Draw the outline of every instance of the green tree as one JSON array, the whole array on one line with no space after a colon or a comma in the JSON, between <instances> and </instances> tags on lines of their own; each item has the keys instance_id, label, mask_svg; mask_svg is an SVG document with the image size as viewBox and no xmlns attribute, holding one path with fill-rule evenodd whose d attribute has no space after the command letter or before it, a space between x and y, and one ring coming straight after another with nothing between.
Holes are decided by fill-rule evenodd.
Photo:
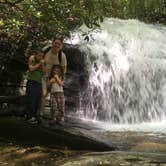
<instances>
[{"instance_id":1,"label":"green tree","mask_svg":"<svg viewBox=\"0 0 166 166\"><path fill-rule=\"evenodd\" d=\"M43 1L35 0L1 0L0 3L0 45L1 48L0 53L0 75L2 83L20 83L22 76L21 71L26 71L26 59L25 54L27 49L31 47L30 43L36 44L40 42L51 38L58 34L58 35L69 36L70 32L84 23L89 27L92 28L99 25L99 22L102 21L105 14L105 7L109 5L108 1L104 0L41 0Z\"/></svg>"},{"instance_id":2,"label":"green tree","mask_svg":"<svg viewBox=\"0 0 166 166\"><path fill-rule=\"evenodd\" d=\"M95 28L102 21L104 17L113 17L125 19L134 18L148 22L153 22L166 23L166 0L98 0L33 0L0 0L0 68L0 76L1 80L5 83L13 82L19 83L22 77L21 71L25 72L26 68L26 59L25 54L31 46L30 44L33 43L34 45L43 41L51 38L58 34L58 35L69 36L71 31L72 31L81 25L86 24L90 28Z\"/></svg>"}]
</instances>

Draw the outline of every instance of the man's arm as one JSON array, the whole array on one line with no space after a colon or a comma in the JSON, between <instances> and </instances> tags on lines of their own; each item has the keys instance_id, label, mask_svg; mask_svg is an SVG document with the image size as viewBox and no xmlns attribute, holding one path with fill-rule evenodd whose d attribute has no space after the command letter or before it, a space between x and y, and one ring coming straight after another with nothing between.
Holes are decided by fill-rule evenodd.
<instances>
[{"instance_id":1,"label":"man's arm","mask_svg":"<svg viewBox=\"0 0 166 166\"><path fill-rule=\"evenodd\" d=\"M64 76L66 74L67 70L67 60L66 56L62 51L62 64Z\"/></svg>"},{"instance_id":2,"label":"man's arm","mask_svg":"<svg viewBox=\"0 0 166 166\"><path fill-rule=\"evenodd\" d=\"M66 74L67 70L67 65L65 66L63 66L63 70L64 76Z\"/></svg>"}]
</instances>

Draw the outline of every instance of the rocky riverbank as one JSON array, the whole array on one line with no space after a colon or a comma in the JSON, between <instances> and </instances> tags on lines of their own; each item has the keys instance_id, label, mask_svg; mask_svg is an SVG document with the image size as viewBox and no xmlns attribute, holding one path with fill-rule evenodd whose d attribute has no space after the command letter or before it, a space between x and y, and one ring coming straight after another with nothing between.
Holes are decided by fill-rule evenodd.
<instances>
[{"instance_id":1,"label":"rocky riverbank","mask_svg":"<svg viewBox=\"0 0 166 166\"><path fill-rule=\"evenodd\" d=\"M43 120L42 124L38 126L31 125L21 118L17 117L1 117L0 124L0 165L16 165L20 166L24 165L41 166L78 166L96 166L100 165L107 166L140 166L166 166L166 134L157 134L144 132L128 131L123 132L109 131L105 131L92 122L84 121L70 117L66 118L66 124L62 127L55 126L53 127L48 126L47 120ZM104 147L107 146L107 149Z\"/></svg>"}]
</instances>

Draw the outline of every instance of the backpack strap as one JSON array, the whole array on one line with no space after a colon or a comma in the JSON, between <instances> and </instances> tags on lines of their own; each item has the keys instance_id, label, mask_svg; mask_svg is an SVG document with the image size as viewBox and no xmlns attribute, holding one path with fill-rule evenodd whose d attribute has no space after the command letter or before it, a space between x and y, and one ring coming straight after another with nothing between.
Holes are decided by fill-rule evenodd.
<instances>
[{"instance_id":1,"label":"backpack strap","mask_svg":"<svg viewBox=\"0 0 166 166\"><path fill-rule=\"evenodd\" d=\"M50 51L51 47L46 47L48 48L44 49L43 53L44 51L44 58L49 51Z\"/></svg>"},{"instance_id":2,"label":"backpack strap","mask_svg":"<svg viewBox=\"0 0 166 166\"><path fill-rule=\"evenodd\" d=\"M62 59L62 50L59 50L58 55L59 64L61 65Z\"/></svg>"}]
</instances>

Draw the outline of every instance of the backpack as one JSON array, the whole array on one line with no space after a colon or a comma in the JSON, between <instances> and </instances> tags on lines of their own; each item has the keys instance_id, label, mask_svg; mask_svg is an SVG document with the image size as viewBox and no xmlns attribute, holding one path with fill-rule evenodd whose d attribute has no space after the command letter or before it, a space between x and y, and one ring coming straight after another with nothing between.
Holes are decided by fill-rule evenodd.
<instances>
[{"instance_id":1,"label":"backpack","mask_svg":"<svg viewBox=\"0 0 166 166\"><path fill-rule=\"evenodd\" d=\"M62 58L62 49L60 49L58 53L58 57L59 63L61 66ZM52 47L50 47L46 48L43 52L44 52L44 56L49 52Z\"/></svg>"}]
</instances>

